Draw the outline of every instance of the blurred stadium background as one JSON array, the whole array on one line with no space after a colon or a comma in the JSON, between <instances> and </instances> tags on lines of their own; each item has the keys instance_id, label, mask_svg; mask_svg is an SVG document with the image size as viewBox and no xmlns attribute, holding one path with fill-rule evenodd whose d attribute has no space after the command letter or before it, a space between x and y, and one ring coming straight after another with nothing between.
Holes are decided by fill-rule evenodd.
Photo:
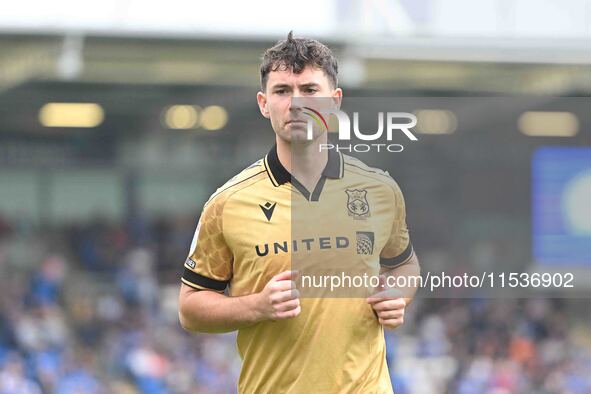
<instances>
[{"instance_id":1,"label":"blurred stadium background","mask_svg":"<svg viewBox=\"0 0 591 394\"><path fill-rule=\"evenodd\" d=\"M384 96L447 97L509 95L586 97L591 91L591 1L468 0L362 0L302 1L281 6L273 2L106 1L25 1L4 3L0 20L0 393L234 393L239 366L233 335L188 335L179 327L176 306L180 274L203 203L218 186L266 152L275 135L257 110L258 70L261 52L293 29L297 36L311 36L329 44L340 59L340 82L348 96ZM491 114L488 128L452 130L436 125L421 136L422 154L400 156L393 174L404 189L413 241L426 271L445 261L471 261L487 267L500 260L523 268L536 263L531 238L544 233L532 216L545 189L560 201L564 182L575 176L582 176L583 199L576 204L578 255L553 254L545 263L566 266L576 260L579 272L586 273L591 263L589 122L582 119L564 135L564 124L537 135L515 125L500 129ZM403 328L387 335L388 355L396 393L591 393L591 336L588 298L538 298L522 299L417 299ZM550 174L553 165L573 157L572 148L577 147L578 165ZM542 182L550 178L548 188L533 186L535 180ZM553 223L567 220L554 210Z\"/></svg>"}]
</instances>

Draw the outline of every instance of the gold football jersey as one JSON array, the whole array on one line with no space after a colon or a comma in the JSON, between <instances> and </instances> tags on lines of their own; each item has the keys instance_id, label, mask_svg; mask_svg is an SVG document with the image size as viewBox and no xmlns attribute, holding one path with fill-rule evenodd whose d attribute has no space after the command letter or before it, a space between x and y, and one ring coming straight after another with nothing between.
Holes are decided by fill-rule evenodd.
<instances>
[{"instance_id":1,"label":"gold football jersey","mask_svg":"<svg viewBox=\"0 0 591 394\"><path fill-rule=\"evenodd\" d=\"M409 261L412 253L405 217L405 206L402 194L396 182L386 172L370 167L352 157L329 150L328 162L314 191L308 191L281 165L275 145L267 155L244 170L217 190L205 204L186 262L182 282L196 289L228 292L230 296L241 296L260 292L272 277L282 271L295 269L299 271L298 287L301 293L301 314L295 318L277 321L264 321L239 331L237 338L238 351L243 361L238 387L239 393L392 393L387 365L383 329L365 298L367 288L360 293L353 285L330 289L323 287L319 292L310 276L319 277L344 273L378 275L381 267L393 268Z\"/></svg>"}]
</instances>

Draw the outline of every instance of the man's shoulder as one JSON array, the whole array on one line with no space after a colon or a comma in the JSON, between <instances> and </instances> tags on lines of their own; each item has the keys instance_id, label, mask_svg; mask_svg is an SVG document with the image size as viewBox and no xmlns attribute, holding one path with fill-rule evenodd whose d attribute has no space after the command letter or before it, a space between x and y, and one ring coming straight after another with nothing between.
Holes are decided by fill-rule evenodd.
<instances>
[{"instance_id":1,"label":"man's shoulder","mask_svg":"<svg viewBox=\"0 0 591 394\"><path fill-rule=\"evenodd\" d=\"M352 181L356 184L366 185L375 187L383 193L387 198L392 199L396 202L405 201L400 187L395 179L386 171L376 167L371 167L355 157L343 155L344 168L346 177L353 177Z\"/></svg>"},{"instance_id":2,"label":"man's shoulder","mask_svg":"<svg viewBox=\"0 0 591 394\"><path fill-rule=\"evenodd\" d=\"M225 202L232 194L257 182L266 177L266 170L264 166L263 158L260 158L227 181L214 192L206 203L206 205L210 204L214 201L219 202Z\"/></svg>"},{"instance_id":3,"label":"man's shoulder","mask_svg":"<svg viewBox=\"0 0 591 394\"><path fill-rule=\"evenodd\" d=\"M399 188L397 183L391 175L386 171L376 167L372 167L355 157L343 154L344 171L350 175L363 178L368 182L372 183L375 182L381 183L395 189Z\"/></svg>"}]
</instances>

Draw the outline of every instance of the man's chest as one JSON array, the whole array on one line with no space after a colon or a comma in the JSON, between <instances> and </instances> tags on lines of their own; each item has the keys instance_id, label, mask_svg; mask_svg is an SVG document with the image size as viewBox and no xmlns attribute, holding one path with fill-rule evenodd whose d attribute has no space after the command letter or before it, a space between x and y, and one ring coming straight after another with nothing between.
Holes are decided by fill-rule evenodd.
<instances>
[{"instance_id":1,"label":"man's chest","mask_svg":"<svg viewBox=\"0 0 591 394\"><path fill-rule=\"evenodd\" d=\"M263 188L241 196L240 200L226 206L224 221L224 235L234 257L234 276L245 285L244 276L251 276L256 287L279 272L289 269L318 274L376 272L379 268L379 254L390 235L393 211L393 203L381 189L362 185L331 184L326 186L318 201L308 201L296 190L287 185L267 190ZM255 276L264 278L260 283Z\"/></svg>"}]
</instances>

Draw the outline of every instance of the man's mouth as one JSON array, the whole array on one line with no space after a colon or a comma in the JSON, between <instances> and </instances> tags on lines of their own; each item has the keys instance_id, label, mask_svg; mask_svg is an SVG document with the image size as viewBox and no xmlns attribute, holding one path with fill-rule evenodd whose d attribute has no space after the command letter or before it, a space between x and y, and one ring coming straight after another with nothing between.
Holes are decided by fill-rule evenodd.
<instances>
[{"instance_id":1,"label":"man's mouth","mask_svg":"<svg viewBox=\"0 0 591 394\"><path fill-rule=\"evenodd\" d=\"M290 120L285 123L287 124L306 124L307 122L303 120Z\"/></svg>"}]
</instances>

